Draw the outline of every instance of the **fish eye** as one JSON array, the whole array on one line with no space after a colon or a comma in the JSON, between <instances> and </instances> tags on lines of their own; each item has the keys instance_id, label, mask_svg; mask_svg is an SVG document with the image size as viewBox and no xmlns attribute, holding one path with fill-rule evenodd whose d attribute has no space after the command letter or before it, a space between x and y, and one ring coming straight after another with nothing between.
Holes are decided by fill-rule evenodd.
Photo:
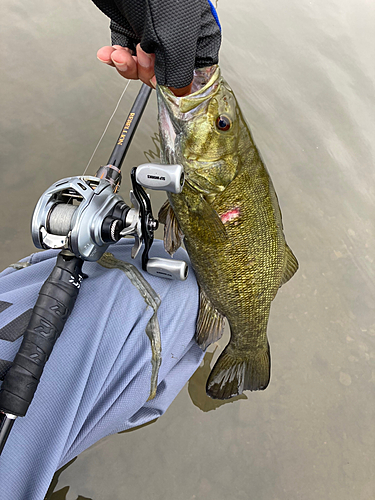
<instances>
[{"instance_id":1,"label":"fish eye","mask_svg":"<svg viewBox=\"0 0 375 500\"><path fill-rule=\"evenodd\" d=\"M225 115L220 115L216 120L216 128L222 131L227 131L230 129L231 125L231 120Z\"/></svg>"}]
</instances>

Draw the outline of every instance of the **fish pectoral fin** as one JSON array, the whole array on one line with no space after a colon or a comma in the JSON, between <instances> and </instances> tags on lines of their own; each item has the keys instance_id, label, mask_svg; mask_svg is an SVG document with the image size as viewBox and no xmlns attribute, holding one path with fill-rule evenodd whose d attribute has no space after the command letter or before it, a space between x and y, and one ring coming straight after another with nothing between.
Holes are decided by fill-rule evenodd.
<instances>
[{"instance_id":1,"label":"fish pectoral fin","mask_svg":"<svg viewBox=\"0 0 375 500\"><path fill-rule=\"evenodd\" d=\"M164 246L166 251L171 255L173 255L181 245L184 235L180 228L179 224L172 208L168 200L167 200L159 210L158 218L160 223L164 224Z\"/></svg>"},{"instance_id":2,"label":"fish pectoral fin","mask_svg":"<svg viewBox=\"0 0 375 500\"><path fill-rule=\"evenodd\" d=\"M286 243L285 251L284 270L282 278L280 285L280 287L284 284L291 279L298 269L299 265L297 260L289 246Z\"/></svg>"},{"instance_id":3,"label":"fish pectoral fin","mask_svg":"<svg viewBox=\"0 0 375 500\"><path fill-rule=\"evenodd\" d=\"M158 217L159 222L165 225L166 224L167 216L169 209L171 209L170 203L167 199L159 210Z\"/></svg>"},{"instance_id":4,"label":"fish pectoral fin","mask_svg":"<svg viewBox=\"0 0 375 500\"><path fill-rule=\"evenodd\" d=\"M229 399L240 394L245 390L249 390L253 391L266 389L269 383L270 377L270 351L268 343L264 348L259 348L254 352L250 351L245 353L239 352L234 349L229 343L218 359L208 379L206 387L207 395L214 399Z\"/></svg>"},{"instance_id":5,"label":"fish pectoral fin","mask_svg":"<svg viewBox=\"0 0 375 500\"><path fill-rule=\"evenodd\" d=\"M211 241L225 242L227 240L228 236L226 229L220 217L216 211L208 202L202 195L200 204L199 202L199 207L196 212L200 219L200 223L201 227L207 235Z\"/></svg>"},{"instance_id":6,"label":"fish pectoral fin","mask_svg":"<svg viewBox=\"0 0 375 500\"><path fill-rule=\"evenodd\" d=\"M196 341L203 351L211 344L221 338L223 334L225 322L225 318L211 303L201 288L200 289L200 300L199 313L195 336Z\"/></svg>"}]
</instances>

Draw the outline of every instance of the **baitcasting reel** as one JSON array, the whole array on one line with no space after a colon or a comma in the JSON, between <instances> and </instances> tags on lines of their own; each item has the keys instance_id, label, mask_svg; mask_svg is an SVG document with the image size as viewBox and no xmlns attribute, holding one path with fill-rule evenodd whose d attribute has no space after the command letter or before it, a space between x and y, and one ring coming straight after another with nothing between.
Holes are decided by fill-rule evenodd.
<instances>
[{"instance_id":1,"label":"baitcasting reel","mask_svg":"<svg viewBox=\"0 0 375 500\"><path fill-rule=\"evenodd\" d=\"M109 245L118 241L123 236L134 236L135 243L132 249L132 258L136 257L143 243L142 265L143 269L153 275L171 279L185 280L188 272L187 264L183 261L148 257L148 253L153 241L154 233L158 226L158 221L153 218L150 201L143 187L177 193L182 191L184 180L182 165L162 165L147 163L133 169L131 175L133 189L130 193L131 209L116 192L118 187L112 165L100 168L97 177L87 176L66 178L55 183L42 195L37 204L33 214L31 228L33 242L37 248L68 249L78 257L88 261L97 261L107 249ZM108 172L112 172L112 179Z\"/></svg>"}]
</instances>

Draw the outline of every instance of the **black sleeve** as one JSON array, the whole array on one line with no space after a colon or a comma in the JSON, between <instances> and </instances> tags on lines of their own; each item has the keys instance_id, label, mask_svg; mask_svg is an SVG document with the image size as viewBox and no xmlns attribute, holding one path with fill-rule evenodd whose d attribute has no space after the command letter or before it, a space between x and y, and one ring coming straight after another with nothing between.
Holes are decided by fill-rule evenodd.
<instances>
[{"instance_id":1,"label":"black sleeve","mask_svg":"<svg viewBox=\"0 0 375 500\"><path fill-rule=\"evenodd\" d=\"M112 45L119 45L123 47L127 47L131 49L135 55L136 50L136 46L139 42L139 40L136 36L129 25L129 29L125 28L121 25L113 21L110 22L111 37L111 41Z\"/></svg>"},{"instance_id":2,"label":"black sleeve","mask_svg":"<svg viewBox=\"0 0 375 500\"><path fill-rule=\"evenodd\" d=\"M192 81L194 68L209 66L218 63L218 54L221 42L221 33L220 26L212 6L207 0L92 0L111 20L112 44L130 47L133 51L137 43L141 43L142 49L146 52L155 54L155 73L158 84L180 88L187 85Z\"/></svg>"}]
</instances>

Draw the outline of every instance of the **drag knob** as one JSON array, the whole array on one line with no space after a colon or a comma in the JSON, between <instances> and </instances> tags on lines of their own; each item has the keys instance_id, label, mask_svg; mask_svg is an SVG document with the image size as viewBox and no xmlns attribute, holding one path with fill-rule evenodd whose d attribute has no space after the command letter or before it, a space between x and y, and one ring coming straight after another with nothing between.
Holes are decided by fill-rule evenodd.
<instances>
[{"instance_id":1,"label":"drag knob","mask_svg":"<svg viewBox=\"0 0 375 500\"><path fill-rule=\"evenodd\" d=\"M123 221L119 219L115 219L109 216L104 219L102 226L102 238L103 242L108 243L113 243L119 241L121 237L120 233L124 227Z\"/></svg>"}]
</instances>

